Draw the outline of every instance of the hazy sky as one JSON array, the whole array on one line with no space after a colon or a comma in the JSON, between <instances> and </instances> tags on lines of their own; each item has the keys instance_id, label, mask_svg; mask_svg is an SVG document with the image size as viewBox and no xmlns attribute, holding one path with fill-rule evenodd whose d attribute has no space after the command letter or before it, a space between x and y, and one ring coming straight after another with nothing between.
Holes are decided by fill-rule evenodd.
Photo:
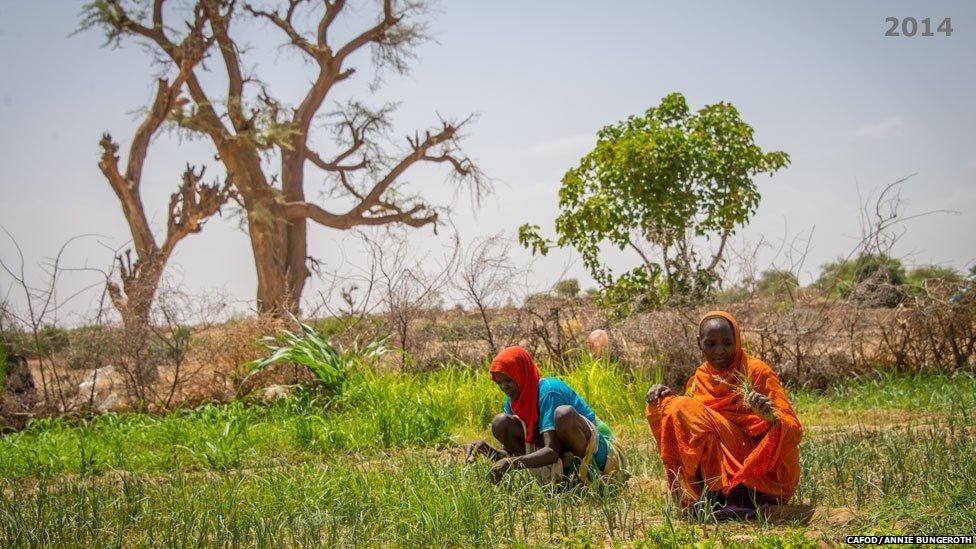
<instances>
[{"instance_id":1,"label":"hazy sky","mask_svg":"<svg viewBox=\"0 0 976 549\"><path fill-rule=\"evenodd\" d=\"M976 2L855 2L508 2L443 1L430 21L436 41L423 45L410 75L387 75L381 89L371 94L367 54L354 59L360 74L337 93L333 102L355 97L375 106L397 100L394 136L402 136L445 118L478 114L464 147L495 182L495 193L474 210L465 193L457 196L438 170L408 172L413 189L454 208L453 219L463 239L502 232L511 235L520 224L531 220L551 236L560 177L592 147L599 127L643 111L674 90L684 93L693 109L719 101L732 102L755 131L760 146L789 152L793 163L774 176L758 179L763 201L756 216L735 241L739 249L763 239L772 243L814 230L803 274L808 281L827 260L849 253L859 238L859 197L912 173L902 192L908 211L953 210L911 222L895 250L910 264L933 263L966 269L976 261L976 135L976 64ZM89 233L103 235L73 243L66 257L71 265L108 266L113 249L130 239L119 204L96 166L100 133L110 131L126 150L141 110L151 101L153 76L159 70L140 46L128 42L119 49L102 47L104 38L94 30L75 36L80 1L0 1L0 222L23 246L30 276L40 276L34 266L72 236ZM173 274L195 293L219 288L245 305L254 297L255 277L248 240L228 215L180 243L170 267ZM156 230L165 230L165 205L185 162L208 163L212 174L220 173L206 141L183 143L173 134L153 142L142 192ZM246 62L288 102L298 98L314 74L271 28L247 23L239 29L241 42L251 45ZM353 238L317 226L311 230L310 252L334 269L363 260ZM565 272L592 285L576 255L566 250L532 262L531 286L545 289ZM952 20L952 36L884 37L887 16ZM435 248L448 237L425 228L413 233L419 250ZM97 279L82 273L67 276L64 285L71 289ZM620 270L634 265L630 256L610 253L611 263ZM761 252L760 267L776 260L776 245ZM11 245L0 243L0 258L17 262ZM525 250L512 249L517 262L533 260ZM366 22L354 18L343 23L346 33ZM220 91L219 69L209 80L214 94ZM363 4L358 13L371 18L373 4ZM310 195L321 177L311 172ZM328 152L328 139L313 140ZM323 286L314 281L306 296Z\"/></svg>"}]
</instances>

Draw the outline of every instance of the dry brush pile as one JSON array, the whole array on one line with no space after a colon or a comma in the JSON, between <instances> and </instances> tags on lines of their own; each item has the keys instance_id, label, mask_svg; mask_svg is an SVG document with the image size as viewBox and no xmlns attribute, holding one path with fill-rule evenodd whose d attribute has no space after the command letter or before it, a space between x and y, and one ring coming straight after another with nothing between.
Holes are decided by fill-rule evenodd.
<instances>
[{"instance_id":1,"label":"dry brush pile","mask_svg":"<svg viewBox=\"0 0 976 549\"><path fill-rule=\"evenodd\" d=\"M132 347L123 329L109 325L71 329L41 328L39 332L6 330L5 341L32 374L35 396L26 399L16 366L7 369L8 391L20 390L18 410L7 410L8 424L23 426L25 418L77 412L129 409L163 410L246 397L275 396L280 387L313 380L306 368L285 363L273 365L253 376L248 364L262 355L256 341L277 334L295 322L258 316L220 323L180 324L171 317L155 328L145 348ZM567 365L576 361L585 350L585 337L594 329L606 329L610 336L608 351L625 367L679 388L701 360L696 343L698 318L710 307L668 309L615 318L586 298L536 294L520 306L475 309L427 307L402 316L380 314L332 316L309 322L322 334L342 349L387 337L397 352L386 354L378 367L391 370L428 371L455 364L479 369L497 348L519 344L540 358ZM864 307L853 301L801 296L789 303L759 297L720 305L740 318L748 350L776 368L789 385L821 389L842 378L882 371L908 372L972 370L976 353L976 302L958 287L940 285L918 293L895 308ZM139 372L152 370L152 377L140 377ZM11 414L22 419L11 423Z\"/></svg>"}]
</instances>

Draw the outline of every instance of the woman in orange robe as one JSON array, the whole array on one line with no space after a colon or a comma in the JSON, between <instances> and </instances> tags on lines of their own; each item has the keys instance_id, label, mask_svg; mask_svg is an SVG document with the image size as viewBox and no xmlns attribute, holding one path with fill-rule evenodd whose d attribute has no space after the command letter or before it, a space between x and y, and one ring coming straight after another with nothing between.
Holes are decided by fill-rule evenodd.
<instances>
[{"instance_id":1,"label":"woman in orange robe","mask_svg":"<svg viewBox=\"0 0 976 549\"><path fill-rule=\"evenodd\" d=\"M794 493L800 474L798 446L802 436L802 429L778 377L769 366L744 352L738 321L727 312L713 310L703 317L699 326L699 344L705 359L687 382L684 396L678 396L665 385L655 385L648 391L646 417L656 440L672 492L686 506L700 499L704 489L725 503L738 506L759 503L785 503Z\"/></svg>"}]
</instances>

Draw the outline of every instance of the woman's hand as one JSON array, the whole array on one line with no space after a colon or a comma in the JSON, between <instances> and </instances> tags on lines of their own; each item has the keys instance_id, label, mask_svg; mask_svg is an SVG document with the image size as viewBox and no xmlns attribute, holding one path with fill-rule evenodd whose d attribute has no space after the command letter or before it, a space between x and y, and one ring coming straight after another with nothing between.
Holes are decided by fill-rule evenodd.
<instances>
[{"instance_id":1,"label":"woman's hand","mask_svg":"<svg viewBox=\"0 0 976 549\"><path fill-rule=\"evenodd\" d=\"M673 396L675 393L668 387L662 384L654 384L648 391L645 398L647 403L652 404L658 401L658 400L667 396Z\"/></svg>"},{"instance_id":2,"label":"woman's hand","mask_svg":"<svg viewBox=\"0 0 976 549\"><path fill-rule=\"evenodd\" d=\"M512 458L504 458L497 461L492 467L489 472L489 477L492 483L498 483L509 470L513 468L513 462Z\"/></svg>"},{"instance_id":3,"label":"woman's hand","mask_svg":"<svg viewBox=\"0 0 976 549\"><path fill-rule=\"evenodd\" d=\"M485 440L477 440L468 446L466 452L466 457L465 461L468 463L474 463L479 456L491 454L493 449Z\"/></svg>"},{"instance_id":4,"label":"woman's hand","mask_svg":"<svg viewBox=\"0 0 976 549\"><path fill-rule=\"evenodd\" d=\"M772 402L769 398L762 394L755 391L752 391L745 395L745 403L750 408L758 415L770 423L776 423L775 411L773 407Z\"/></svg>"}]
</instances>

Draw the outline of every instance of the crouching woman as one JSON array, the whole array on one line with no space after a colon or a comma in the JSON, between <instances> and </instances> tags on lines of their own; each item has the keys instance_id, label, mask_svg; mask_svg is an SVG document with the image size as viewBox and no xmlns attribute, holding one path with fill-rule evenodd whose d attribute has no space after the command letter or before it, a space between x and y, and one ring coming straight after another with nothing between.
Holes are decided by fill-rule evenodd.
<instances>
[{"instance_id":1,"label":"crouching woman","mask_svg":"<svg viewBox=\"0 0 976 549\"><path fill-rule=\"evenodd\" d=\"M485 455L496 461L490 472L491 480L496 483L510 470L526 468L541 482L572 481L576 476L584 486L601 477L625 480L625 459L608 427L600 421L585 400L563 381L553 377L542 378L529 353L521 347L510 347L501 351L491 363L490 372L493 381L505 395L504 412L495 416L491 426L493 435L503 446L498 450L482 440L471 445L468 450L468 461L472 461L479 455Z\"/></svg>"}]
</instances>

